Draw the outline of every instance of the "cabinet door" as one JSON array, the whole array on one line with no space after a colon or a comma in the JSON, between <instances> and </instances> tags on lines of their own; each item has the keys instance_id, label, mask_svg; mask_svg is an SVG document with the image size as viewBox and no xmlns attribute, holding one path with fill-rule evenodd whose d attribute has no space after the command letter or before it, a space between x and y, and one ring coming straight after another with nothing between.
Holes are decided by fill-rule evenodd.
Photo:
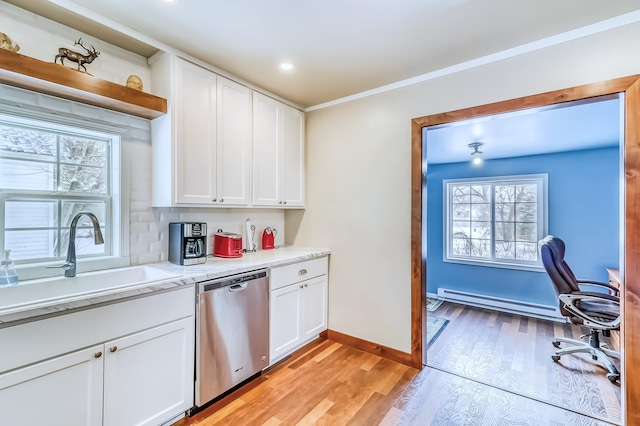
<instances>
[{"instance_id":1,"label":"cabinet door","mask_svg":"<svg viewBox=\"0 0 640 426\"><path fill-rule=\"evenodd\" d=\"M180 59L176 59L176 110L175 177L176 203L212 204L216 198L216 74Z\"/></svg>"},{"instance_id":2,"label":"cabinet door","mask_svg":"<svg viewBox=\"0 0 640 426\"><path fill-rule=\"evenodd\" d=\"M262 206L277 206L282 202L280 190L280 171L281 153L280 136L281 104L275 100L254 92L253 97L253 205Z\"/></svg>"},{"instance_id":3,"label":"cabinet door","mask_svg":"<svg viewBox=\"0 0 640 426\"><path fill-rule=\"evenodd\" d=\"M250 152L252 130L251 115L251 91L246 87L219 76L217 86L217 191L218 203L222 205L240 205L247 206L250 202L250 167L251 163Z\"/></svg>"},{"instance_id":4,"label":"cabinet door","mask_svg":"<svg viewBox=\"0 0 640 426\"><path fill-rule=\"evenodd\" d=\"M99 345L16 370L0 375L0 423L15 426L50 425L81 426L102 424L103 374L103 346Z\"/></svg>"},{"instance_id":5,"label":"cabinet door","mask_svg":"<svg viewBox=\"0 0 640 426\"><path fill-rule=\"evenodd\" d=\"M293 284L270 292L270 362L272 363L280 357L288 353L291 349L296 347L300 341L301 331L300 327L301 323L302 301L302 284Z\"/></svg>"},{"instance_id":6,"label":"cabinet door","mask_svg":"<svg viewBox=\"0 0 640 426\"><path fill-rule=\"evenodd\" d=\"M302 323L301 338L303 342L314 338L321 332L327 329L327 310L328 288L327 274L316 278L303 282L302 301Z\"/></svg>"},{"instance_id":7,"label":"cabinet door","mask_svg":"<svg viewBox=\"0 0 640 426\"><path fill-rule=\"evenodd\" d=\"M109 342L105 344L104 425L154 425L161 424L193 406L194 369L194 317L184 319Z\"/></svg>"},{"instance_id":8,"label":"cabinet door","mask_svg":"<svg viewBox=\"0 0 640 426\"><path fill-rule=\"evenodd\" d=\"M287 206L304 207L305 183L304 142L304 116L303 112L282 104L282 173L281 177L282 185L282 202Z\"/></svg>"}]
</instances>

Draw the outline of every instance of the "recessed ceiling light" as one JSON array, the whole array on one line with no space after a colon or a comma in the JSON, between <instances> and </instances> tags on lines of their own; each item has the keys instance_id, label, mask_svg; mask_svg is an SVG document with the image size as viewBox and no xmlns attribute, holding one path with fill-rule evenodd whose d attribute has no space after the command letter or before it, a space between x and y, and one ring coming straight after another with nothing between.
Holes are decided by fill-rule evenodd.
<instances>
[{"instance_id":1,"label":"recessed ceiling light","mask_svg":"<svg viewBox=\"0 0 640 426\"><path fill-rule=\"evenodd\" d=\"M289 62L284 62L280 63L280 68L283 70L291 70L295 68L294 64Z\"/></svg>"}]
</instances>

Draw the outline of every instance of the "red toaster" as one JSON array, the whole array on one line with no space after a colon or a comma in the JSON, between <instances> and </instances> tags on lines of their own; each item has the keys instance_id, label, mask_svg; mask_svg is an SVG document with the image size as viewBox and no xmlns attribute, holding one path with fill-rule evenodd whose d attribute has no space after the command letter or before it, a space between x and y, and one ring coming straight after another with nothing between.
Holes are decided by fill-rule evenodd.
<instances>
[{"instance_id":1,"label":"red toaster","mask_svg":"<svg viewBox=\"0 0 640 426\"><path fill-rule=\"evenodd\" d=\"M225 258L233 258L242 256L242 237L241 235L229 232L223 232L222 229L220 229L214 234L214 238L213 242L214 244L213 256Z\"/></svg>"}]
</instances>

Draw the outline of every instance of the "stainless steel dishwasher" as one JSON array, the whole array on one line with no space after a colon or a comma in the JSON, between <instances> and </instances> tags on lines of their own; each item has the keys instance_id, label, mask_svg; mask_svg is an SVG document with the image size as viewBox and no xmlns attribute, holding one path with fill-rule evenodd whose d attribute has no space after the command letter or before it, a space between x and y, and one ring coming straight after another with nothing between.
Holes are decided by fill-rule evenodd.
<instances>
[{"instance_id":1,"label":"stainless steel dishwasher","mask_svg":"<svg viewBox=\"0 0 640 426\"><path fill-rule=\"evenodd\" d=\"M196 327L196 344L195 405L199 407L259 372L268 365L269 347L269 291L267 270L261 270L198 283Z\"/></svg>"}]
</instances>

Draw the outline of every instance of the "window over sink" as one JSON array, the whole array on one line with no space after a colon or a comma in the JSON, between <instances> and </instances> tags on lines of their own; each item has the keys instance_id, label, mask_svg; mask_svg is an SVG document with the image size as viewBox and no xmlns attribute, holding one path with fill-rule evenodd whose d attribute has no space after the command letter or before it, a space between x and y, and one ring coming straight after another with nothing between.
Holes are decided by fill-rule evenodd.
<instances>
[{"instance_id":1,"label":"window over sink","mask_svg":"<svg viewBox=\"0 0 640 426\"><path fill-rule=\"evenodd\" d=\"M76 238L76 251L79 258L111 256L119 255L118 250L120 213L119 180L120 136L76 126L65 125L45 120L0 114L0 224L0 249L11 249L13 259L19 264L35 263L62 260L66 255L70 222L79 211L88 211L94 213L100 221L105 241L105 245L94 245L93 240L93 230L90 220L83 215L78 224Z\"/></svg>"}]
</instances>

